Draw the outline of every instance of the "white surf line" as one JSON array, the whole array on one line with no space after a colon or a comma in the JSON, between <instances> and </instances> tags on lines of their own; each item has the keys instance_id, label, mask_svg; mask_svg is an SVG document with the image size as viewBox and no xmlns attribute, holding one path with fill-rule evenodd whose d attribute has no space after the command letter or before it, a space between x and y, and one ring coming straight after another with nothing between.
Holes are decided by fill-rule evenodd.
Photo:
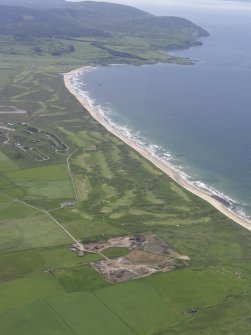
<instances>
[{"instance_id":1,"label":"white surf line","mask_svg":"<svg viewBox=\"0 0 251 335\"><path fill-rule=\"evenodd\" d=\"M79 201L79 199L76 186L71 170L69 160L72 155L78 150L76 148L73 152L72 150L72 153L68 155L67 160L67 165L70 177L71 177L72 184L74 189L76 200Z\"/></svg>"}]
</instances>

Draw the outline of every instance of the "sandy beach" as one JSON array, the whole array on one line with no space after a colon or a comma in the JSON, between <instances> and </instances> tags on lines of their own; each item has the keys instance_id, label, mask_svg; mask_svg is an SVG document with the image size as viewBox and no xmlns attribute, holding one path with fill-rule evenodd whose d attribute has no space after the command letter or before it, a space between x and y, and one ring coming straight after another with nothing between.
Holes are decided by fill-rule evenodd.
<instances>
[{"instance_id":1,"label":"sandy beach","mask_svg":"<svg viewBox=\"0 0 251 335\"><path fill-rule=\"evenodd\" d=\"M114 127L101 117L95 108L78 92L71 82L75 75L86 70L90 69L90 67L83 67L64 74L64 82L66 87L76 98L82 105L91 115L94 119L102 125L111 133L120 139L131 147L152 163L154 165L160 169L167 175L184 188L192 193L205 200L222 213L243 227L251 231L251 222L245 219L232 211L226 207L221 202L214 198L209 194L205 192L188 181L180 175L180 173L170 166L169 166L164 163L159 159L151 154L150 152L121 133Z\"/></svg>"}]
</instances>

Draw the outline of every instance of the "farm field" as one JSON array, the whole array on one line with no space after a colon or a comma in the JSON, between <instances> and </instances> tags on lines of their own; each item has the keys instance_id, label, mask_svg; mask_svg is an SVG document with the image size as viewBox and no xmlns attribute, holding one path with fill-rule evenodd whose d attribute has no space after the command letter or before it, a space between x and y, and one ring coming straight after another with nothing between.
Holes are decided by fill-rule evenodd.
<instances>
[{"instance_id":1,"label":"farm field","mask_svg":"<svg viewBox=\"0 0 251 335\"><path fill-rule=\"evenodd\" d=\"M186 191L122 142L104 130L79 104L64 87L62 73L102 57L107 61L106 53L85 43L77 57L68 55L57 58L50 56L35 57L27 54L28 46L23 47L23 55L1 56L1 62L8 62L11 67L0 81L1 87L0 106L15 106L28 112L23 114L1 114L2 127L0 133L0 333L6 335L40 334L53 335L99 335L103 334L140 335L192 335L250 334L251 322L250 304L251 300L251 234L224 216L202 200ZM120 283L112 283L94 269L92 263L102 259L102 254L86 253L81 257L70 249L76 239L84 245L91 241L100 242L113 237L156 234L173 250L190 258L188 267L178 266L171 272L157 274L137 280ZM47 143L41 143L36 147L51 159L45 160L35 159L17 146L6 143L8 134L11 141L30 145L44 136L24 131L22 123L41 129L47 134L53 134L69 148L60 153ZM110 248L103 255L110 258L127 255L127 248ZM81 42L73 42L77 50ZM21 46L17 44L12 48L20 50Z\"/></svg>"}]
</instances>

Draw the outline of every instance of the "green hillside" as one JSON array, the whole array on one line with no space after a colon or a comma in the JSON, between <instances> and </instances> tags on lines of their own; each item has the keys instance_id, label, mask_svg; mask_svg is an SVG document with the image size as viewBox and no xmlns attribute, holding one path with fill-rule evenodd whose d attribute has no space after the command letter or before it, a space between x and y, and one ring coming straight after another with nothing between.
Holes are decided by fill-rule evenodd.
<instances>
[{"instance_id":1,"label":"green hillside","mask_svg":"<svg viewBox=\"0 0 251 335\"><path fill-rule=\"evenodd\" d=\"M131 37L140 38L150 43L151 48L159 48L172 49L196 44L199 37L208 35L206 31L187 20L173 17L157 17L135 8L128 6L114 4L93 2L88 1L79 3L66 3L60 8L32 8L0 5L0 27L1 35L10 35L25 41L36 38L48 38L57 37L76 38L87 37L91 38L102 37L107 38L106 42L109 42L120 34L120 39Z\"/></svg>"}]
</instances>

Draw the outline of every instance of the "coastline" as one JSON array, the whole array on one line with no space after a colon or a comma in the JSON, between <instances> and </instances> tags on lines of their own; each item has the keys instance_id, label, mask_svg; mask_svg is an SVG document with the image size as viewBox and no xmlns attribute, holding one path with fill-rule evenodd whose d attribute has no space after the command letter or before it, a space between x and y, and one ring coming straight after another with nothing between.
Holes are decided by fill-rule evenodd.
<instances>
[{"instance_id":1,"label":"coastline","mask_svg":"<svg viewBox=\"0 0 251 335\"><path fill-rule=\"evenodd\" d=\"M185 189L206 201L226 216L243 227L251 231L251 222L232 211L228 208L219 200L201 189L197 187L181 176L180 173L170 166L166 164L158 158L156 156L152 156L150 152L146 149L135 142L131 139L127 137L114 127L105 120L102 117L98 112L88 101L85 97L80 94L71 82L72 78L80 72L83 72L91 68L91 66L86 66L71 71L63 74L65 86L69 91L81 104L90 114L93 118L103 126L111 133L120 139L127 144L145 158L162 171L168 176Z\"/></svg>"}]
</instances>

